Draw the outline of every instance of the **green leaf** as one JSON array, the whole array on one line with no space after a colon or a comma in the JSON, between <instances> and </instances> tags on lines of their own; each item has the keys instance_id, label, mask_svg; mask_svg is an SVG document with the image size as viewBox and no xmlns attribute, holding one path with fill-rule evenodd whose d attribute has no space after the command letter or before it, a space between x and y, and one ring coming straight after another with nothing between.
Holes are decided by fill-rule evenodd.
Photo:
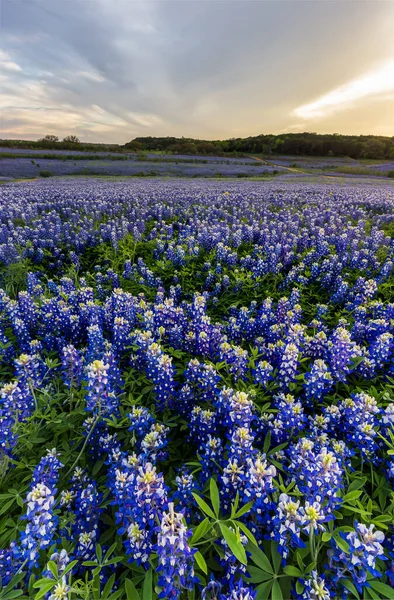
<instances>
[{"instance_id":1,"label":"green leaf","mask_svg":"<svg viewBox=\"0 0 394 600\"><path fill-rule=\"evenodd\" d=\"M12 498L11 500L4 504L0 511L0 515L1 515L7 512L10 507L14 504L15 500L15 498Z\"/></svg>"},{"instance_id":2,"label":"green leaf","mask_svg":"<svg viewBox=\"0 0 394 600\"><path fill-rule=\"evenodd\" d=\"M93 570L93 596L94 600L100 600L100 576L99 578L100 566L97 570L97 568Z\"/></svg>"},{"instance_id":3,"label":"green leaf","mask_svg":"<svg viewBox=\"0 0 394 600\"><path fill-rule=\"evenodd\" d=\"M322 537L322 541L324 542L328 542L331 538L332 537L331 533L330 533L326 531L327 532L323 532Z\"/></svg>"},{"instance_id":4,"label":"green leaf","mask_svg":"<svg viewBox=\"0 0 394 600\"><path fill-rule=\"evenodd\" d=\"M250 577L245 578L246 583L247 582L254 583L260 583L269 580L273 579L273 575L264 571L257 567L251 566L253 565L248 565L248 572L250 576Z\"/></svg>"},{"instance_id":5,"label":"green leaf","mask_svg":"<svg viewBox=\"0 0 394 600\"><path fill-rule=\"evenodd\" d=\"M278 573L280 569L282 562L282 558L280 554L277 549L277 544L271 544L271 555L275 572L276 573Z\"/></svg>"},{"instance_id":6,"label":"green leaf","mask_svg":"<svg viewBox=\"0 0 394 600\"><path fill-rule=\"evenodd\" d=\"M279 584L279 581L276 579L273 584L272 591L272 597L271 595L272 600L283 600L283 594Z\"/></svg>"},{"instance_id":7,"label":"green leaf","mask_svg":"<svg viewBox=\"0 0 394 600\"><path fill-rule=\"evenodd\" d=\"M335 541L341 550L342 549L345 553L349 554L350 550L348 542L334 532L334 535Z\"/></svg>"},{"instance_id":8,"label":"green leaf","mask_svg":"<svg viewBox=\"0 0 394 600\"><path fill-rule=\"evenodd\" d=\"M273 584L273 580L270 581L266 582L265 582L257 586L256 591L257 591L256 600L267 600Z\"/></svg>"},{"instance_id":9,"label":"green leaf","mask_svg":"<svg viewBox=\"0 0 394 600\"><path fill-rule=\"evenodd\" d=\"M140 600L140 597L138 592L133 583L130 579L125 579L125 584L126 600Z\"/></svg>"},{"instance_id":10,"label":"green leaf","mask_svg":"<svg viewBox=\"0 0 394 600\"><path fill-rule=\"evenodd\" d=\"M369 510L365 510L346 504L342 504L342 509L346 509L352 512L354 512L362 515L362 517L366 520L368 520L368 518L371 513L372 512L368 509Z\"/></svg>"},{"instance_id":11,"label":"green leaf","mask_svg":"<svg viewBox=\"0 0 394 600\"><path fill-rule=\"evenodd\" d=\"M283 568L284 573L292 577L302 577L303 573L296 567L292 565L289 565Z\"/></svg>"},{"instance_id":12,"label":"green leaf","mask_svg":"<svg viewBox=\"0 0 394 600\"><path fill-rule=\"evenodd\" d=\"M369 580L369 582L370 586L385 598L391 599L392 600L393 596L393 590L391 587L384 583L377 580Z\"/></svg>"},{"instance_id":13,"label":"green leaf","mask_svg":"<svg viewBox=\"0 0 394 600\"><path fill-rule=\"evenodd\" d=\"M12 590L4 596L3 595L4 600L12 600L19 597L23 595L23 590Z\"/></svg>"},{"instance_id":14,"label":"green leaf","mask_svg":"<svg viewBox=\"0 0 394 600\"><path fill-rule=\"evenodd\" d=\"M238 510L234 516L234 518L238 518L250 511L254 503L254 501L253 501L246 504Z\"/></svg>"},{"instance_id":15,"label":"green leaf","mask_svg":"<svg viewBox=\"0 0 394 600\"><path fill-rule=\"evenodd\" d=\"M99 563L101 563L102 559L102 549L100 545L101 544L96 544L96 555Z\"/></svg>"},{"instance_id":16,"label":"green leaf","mask_svg":"<svg viewBox=\"0 0 394 600\"><path fill-rule=\"evenodd\" d=\"M97 474L103 465L104 464L104 460L102 459L95 462L92 472L93 476Z\"/></svg>"},{"instance_id":17,"label":"green leaf","mask_svg":"<svg viewBox=\"0 0 394 600\"><path fill-rule=\"evenodd\" d=\"M215 520L216 520L216 517L213 511L205 501L196 494L192 493L193 496L199 506L203 512Z\"/></svg>"},{"instance_id":18,"label":"green leaf","mask_svg":"<svg viewBox=\"0 0 394 600\"><path fill-rule=\"evenodd\" d=\"M349 492L343 497L343 501L346 502L351 502L361 496L362 492L361 490L354 490Z\"/></svg>"},{"instance_id":19,"label":"green leaf","mask_svg":"<svg viewBox=\"0 0 394 600\"><path fill-rule=\"evenodd\" d=\"M251 557L254 563L264 571L273 575L274 573L273 569L269 560L265 553L258 547L254 545L249 542L246 547L247 551L251 554Z\"/></svg>"},{"instance_id":20,"label":"green leaf","mask_svg":"<svg viewBox=\"0 0 394 600\"><path fill-rule=\"evenodd\" d=\"M207 516L203 521L199 523L199 524L194 531L191 539L190 542L192 545L198 541L199 539L205 535L211 526L211 524Z\"/></svg>"},{"instance_id":21,"label":"green leaf","mask_svg":"<svg viewBox=\"0 0 394 600\"><path fill-rule=\"evenodd\" d=\"M144 579L143 588L143 600L152 600L153 596L152 595L152 578L153 574L152 569L151 567L148 572L146 574Z\"/></svg>"},{"instance_id":22,"label":"green leaf","mask_svg":"<svg viewBox=\"0 0 394 600\"><path fill-rule=\"evenodd\" d=\"M101 596L101 600L106 600L108 596L112 590L115 580L116 575L114 572L108 580L105 586Z\"/></svg>"},{"instance_id":23,"label":"green leaf","mask_svg":"<svg viewBox=\"0 0 394 600\"><path fill-rule=\"evenodd\" d=\"M354 356L356 357L352 357L351 361L348 363L348 367L352 369L354 369L365 360L363 356Z\"/></svg>"},{"instance_id":24,"label":"green leaf","mask_svg":"<svg viewBox=\"0 0 394 600\"><path fill-rule=\"evenodd\" d=\"M62 576L65 576L68 572L72 570L73 568L78 562L79 561L75 560L71 562L70 562L62 572Z\"/></svg>"},{"instance_id":25,"label":"green leaf","mask_svg":"<svg viewBox=\"0 0 394 600\"><path fill-rule=\"evenodd\" d=\"M271 431L269 430L265 438L263 448L263 453L266 455L270 447L271 441Z\"/></svg>"},{"instance_id":26,"label":"green leaf","mask_svg":"<svg viewBox=\"0 0 394 600\"><path fill-rule=\"evenodd\" d=\"M58 569L57 564L53 561L49 561L47 565L48 568L51 572L54 578L54 579L58 580Z\"/></svg>"},{"instance_id":27,"label":"green leaf","mask_svg":"<svg viewBox=\"0 0 394 600\"><path fill-rule=\"evenodd\" d=\"M51 584L56 583L52 578L46 577L44 578L42 578L34 583L33 586L34 589L41 588L43 585L51 583ZM12 589L11 587L10 589Z\"/></svg>"},{"instance_id":28,"label":"green leaf","mask_svg":"<svg viewBox=\"0 0 394 600\"><path fill-rule=\"evenodd\" d=\"M247 565L247 560L245 550L240 540L234 532L227 527L224 523L220 522L219 525L223 536L231 551L234 555L242 564Z\"/></svg>"},{"instance_id":29,"label":"green leaf","mask_svg":"<svg viewBox=\"0 0 394 600\"><path fill-rule=\"evenodd\" d=\"M366 598L368 598L368 594L374 600L382 600L380 596L370 587L366 589L364 593Z\"/></svg>"},{"instance_id":30,"label":"green leaf","mask_svg":"<svg viewBox=\"0 0 394 600\"><path fill-rule=\"evenodd\" d=\"M34 598L34 600L38 600L46 595L48 591L49 591L58 583L54 580L50 580L52 581L49 583L44 584L37 593Z\"/></svg>"},{"instance_id":31,"label":"green leaf","mask_svg":"<svg viewBox=\"0 0 394 600\"><path fill-rule=\"evenodd\" d=\"M390 522L392 521L392 517L391 515L383 514L381 515L376 516L378 517L374 517L373 521L377 522Z\"/></svg>"},{"instance_id":32,"label":"green leaf","mask_svg":"<svg viewBox=\"0 0 394 600\"><path fill-rule=\"evenodd\" d=\"M300 582L302 581L297 581L296 584L296 590L298 594L302 594L304 590L304 586L305 587L303 583Z\"/></svg>"},{"instance_id":33,"label":"green leaf","mask_svg":"<svg viewBox=\"0 0 394 600\"><path fill-rule=\"evenodd\" d=\"M258 545L257 541L252 533L246 526L245 524L239 521L234 521L234 524L246 535L249 540L254 546Z\"/></svg>"},{"instance_id":34,"label":"green leaf","mask_svg":"<svg viewBox=\"0 0 394 600\"><path fill-rule=\"evenodd\" d=\"M239 502L239 493L237 490L236 495L233 505L232 503L231 517L234 518L234 516L238 508Z\"/></svg>"},{"instance_id":35,"label":"green leaf","mask_svg":"<svg viewBox=\"0 0 394 600\"><path fill-rule=\"evenodd\" d=\"M365 482L366 484L367 478L365 477L362 478L353 480L350 484L348 488L348 490L349 492L355 490L357 490L364 486Z\"/></svg>"},{"instance_id":36,"label":"green leaf","mask_svg":"<svg viewBox=\"0 0 394 600\"><path fill-rule=\"evenodd\" d=\"M6 587L1 590L4 594L6 594L10 591L14 589L24 578L25 580L25 573L19 573L13 577ZM45 578L48 579L49 581L49 578Z\"/></svg>"},{"instance_id":37,"label":"green leaf","mask_svg":"<svg viewBox=\"0 0 394 600\"><path fill-rule=\"evenodd\" d=\"M116 600L122 596L123 596L123 590L121 589L119 590L117 590L114 592L109 596L108 596L107 600Z\"/></svg>"},{"instance_id":38,"label":"green leaf","mask_svg":"<svg viewBox=\"0 0 394 600\"><path fill-rule=\"evenodd\" d=\"M217 519L219 517L220 505L219 493L218 488L216 482L212 477L210 480L210 496L211 502Z\"/></svg>"},{"instance_id":39,"label":"green leaf","mask_svg":"<svg viewBox=\"0 0 394 600\"><path fill-rule=\"evenodd\" d=\"M198 551L194 554L194 556L197 563L197 564L202 571L206 574L208 573L208 568L205 560L202 554Z\"/></svg>"},{"instance_id":40,"label":"green leaf","mask_svg":"<svg viewBox=\"0 0 394 600\"><path fill-rule=\"evenodd\" d=\"M358 600L360 597L357 590L352 582L346 579L342 580L341 581L342 585L348 589Z\"/></svg>"}]
</instances>

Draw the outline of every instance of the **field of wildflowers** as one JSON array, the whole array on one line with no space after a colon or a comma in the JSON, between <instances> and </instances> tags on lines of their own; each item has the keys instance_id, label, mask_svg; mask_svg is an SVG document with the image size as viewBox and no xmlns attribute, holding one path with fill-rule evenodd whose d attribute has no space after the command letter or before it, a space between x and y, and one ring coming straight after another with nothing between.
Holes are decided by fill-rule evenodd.
<instances>
[{"instance_id":1,"label":"field of wildflowers","mask_svg":"<svg viewBox=\"0 0 394 600\"><path fill-rule=\"evenodd\" d=\"M0 178L12 179L75 175L90 176L98 175L105 176L138 176L142 177L163 176L190 177L247 177L286 172L281 166L264 164L252 158L232 158L213 156L198 156L172 155L148 153L134 154L108 153L93 153L70 151L46 151L0 148Z\"/></svg>"},{"instance_id":2,"label":"field of wildflowers","mask_svg":"<svg viewBox=\"0 0 394 600\"><path fill-rule=\"evenodd\" d=\"M389 186L237 181L157 180L110 181L81 178L77 180L45 180L4 185L0 189L0 546L0 600L24 599L149 600L160 598L191 600L264 600L393 599L394 593L394 188Z\"/></svg>"}]
</instances>

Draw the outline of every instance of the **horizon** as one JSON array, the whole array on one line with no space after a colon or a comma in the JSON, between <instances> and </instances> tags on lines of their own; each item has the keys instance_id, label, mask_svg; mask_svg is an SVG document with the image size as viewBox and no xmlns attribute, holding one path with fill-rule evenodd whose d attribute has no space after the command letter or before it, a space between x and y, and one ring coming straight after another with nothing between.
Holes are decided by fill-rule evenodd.
<instances>
[{"instance_id":1,"label":"horizon","mask_svg":"<svg viewBox=\"0 0 394 600\"><path fill-rule=\"evenodd\" d=\"M275 137L289 135L314 135L323 136L354 137L382 137L390 139L394 139L394 135L377 135L368 133L362 134L347 134L340 132L323 132L321 133L309 131L302 131L298 132L274 133L261 133L249 136L239 137L241 139L253 138L263 136L271 136ZM190 140L202 142L222 142L237 138L225 138L207 139L194 137L185 135L180 137L169 134L167 135L156 135L152 133L148 136L136 136L136 138L150 137L159 139L164 138L170 138ZM135 138L130 139L125 142L91 141L87 141L79 137L76 131L76 134L79 140L77 144L115 145L122 146L134 140ZM36 138L32 139L24 138L0 138L0 142L40 142L43 138ZM50 131L42 135L57 135ZM53 143L64 143L60 136L58 141Z\"/></svg>"},{"instance_id":2,"label":"horizon","mask_svg":"<svg viewBox=\"0 0 394 600\"><path fill-rule=\"evenodd\" d=\"M2 0L1 11L3 45L0 54L0 81L2 90L0 138L33 141L47 134L76 135L86 143L124 144L136 137L180 137L207 140L254 137L257 131L276 131L275 135L312 132L323 135L372 135L394 137L394 38L390 33L394 25L394 3L377 0L335 2L294 0L270 2L226 1L136 2L101 0L59 0L55 3L44 0Z\"/></svg>"}]
</instances>

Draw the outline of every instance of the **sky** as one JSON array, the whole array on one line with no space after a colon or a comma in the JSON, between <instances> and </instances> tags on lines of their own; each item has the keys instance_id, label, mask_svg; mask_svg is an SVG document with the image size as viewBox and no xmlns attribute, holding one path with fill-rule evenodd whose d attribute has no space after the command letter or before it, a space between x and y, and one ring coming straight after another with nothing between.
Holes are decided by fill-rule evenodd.
<instances>
[{"instance_id":1,"label":"sky","mask_svg":"<svg viewBox=\"0 0 394 600\"><path fill-rule=\"evenodd\" d=\"M268 133L301 132L394 135L394 0L238 0L164 0L148 1L112 0L0 0L0 138L37 139L46 134L77 135L82 141L124 143L138 136L181 136L205 139L223 139Z\"/></svg>"}]
</instances>

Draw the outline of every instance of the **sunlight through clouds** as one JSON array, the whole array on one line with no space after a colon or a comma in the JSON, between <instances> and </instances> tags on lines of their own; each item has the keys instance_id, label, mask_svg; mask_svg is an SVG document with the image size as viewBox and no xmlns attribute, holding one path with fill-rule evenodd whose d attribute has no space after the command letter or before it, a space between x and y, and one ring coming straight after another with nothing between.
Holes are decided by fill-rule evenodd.
<instances>
[{"instance_id":1,"label":"sunlight through clouds","mask_svg":"<svg viewBox=\"0 0 394 600\"><path fill-rule=\"evenodd\" d=\"M336 111L345 109L355 102L369 96L385 94L394 90L394 59L385 64L375 71L353 80L346 84L337 88L313 102L297 108L294 112L295 116L305 119L310 119L319 118Z\"/></svg>"}]
</instances>

